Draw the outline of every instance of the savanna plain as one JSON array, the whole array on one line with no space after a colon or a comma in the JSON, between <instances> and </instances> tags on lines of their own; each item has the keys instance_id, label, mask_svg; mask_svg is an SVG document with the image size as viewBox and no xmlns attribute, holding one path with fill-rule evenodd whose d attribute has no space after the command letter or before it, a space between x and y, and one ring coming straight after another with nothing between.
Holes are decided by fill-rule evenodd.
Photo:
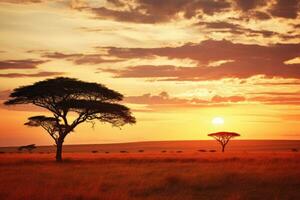
<instances>
[{"instance_id":1,"label":"savanna plain","mask_svg":"<svg viewBox=\"0 0 300 200\"><path fill-rule=\"evenodd\" d=\"M31 153L27 152L18 153L13 151L13 148L2 149L0 156L0 199L67 199L132 200L149 199L154 200L231 199L300 199L300 153L293 147L299 147L299 141L293 142L264 142L234 141L225 153L221 153L213 141L198 143L200 142L172 142L140 143L109 145L66 146L64 156L64 162L58 164L54 160L55 155L52 147L39 147Z\"/></svg>"}]
</instances>

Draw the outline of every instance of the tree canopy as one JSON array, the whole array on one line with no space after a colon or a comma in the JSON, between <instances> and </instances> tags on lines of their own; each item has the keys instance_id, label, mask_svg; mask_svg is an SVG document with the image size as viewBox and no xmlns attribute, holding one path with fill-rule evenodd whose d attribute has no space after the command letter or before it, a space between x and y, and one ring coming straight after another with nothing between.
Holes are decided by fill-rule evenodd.
<instances>
[{"instance_id":1,"label":"tree canopy","mask_svg":"<svg viewBox=\"0 0 300 200\"><path fill-rule=\"evenodd\" d=\"M218 132L214 133L208 134L208 136L217 137L222 137L220 138L229 137L235 137L240 136L240 134L233 132Z\"/></svg>"}]
</instances>

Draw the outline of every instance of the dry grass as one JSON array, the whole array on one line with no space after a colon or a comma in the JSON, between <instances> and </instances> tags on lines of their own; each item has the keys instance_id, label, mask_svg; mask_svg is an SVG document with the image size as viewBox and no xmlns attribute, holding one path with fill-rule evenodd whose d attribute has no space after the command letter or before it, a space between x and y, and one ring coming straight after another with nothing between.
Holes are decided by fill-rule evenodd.
<instances>
[{"instance_id":1,"label":"dry grass","mask_svg":"<svg viewBox=\"0 0 300 200\"><path fill-rule=\"evenodd\" d=\"M53 161L54 154L25 153L21 154L0 154L0 199L90 199L113 200L141 199L162 200L240 199L300 199L300 154L295 152L275 153L200 153L196 151L196 153L167 153L112 153L108 154L80 153L64 153L65 163L57 163Z\"/></svg>"}]
</instances>

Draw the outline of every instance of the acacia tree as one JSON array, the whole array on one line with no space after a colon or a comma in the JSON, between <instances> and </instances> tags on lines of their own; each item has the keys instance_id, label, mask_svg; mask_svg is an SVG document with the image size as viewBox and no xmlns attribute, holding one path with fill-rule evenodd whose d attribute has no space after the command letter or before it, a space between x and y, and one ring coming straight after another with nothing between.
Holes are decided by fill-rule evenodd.
<instances>
[{"instance_id":1,"label":"acacia tree","mask_svg":"<svg viewBox=\"0 0 300 200\"><path fill-rule=\"evenodd\" d=\"M217 140L221 145L222 147L222 152L226 151L225 150L225 148L231 138L232 139L234 137L240 136L240 134L232 132L218 132L216 133L212 133L207 135L210 136Z\"/></svg>"},{"instance_id":2,"label":"acacia tree","mask_svg":"<svg viewBox=\"0 0 300 200\"><path fill-rule=\"evenodd\" d=\"M5 103L5 105L30 104L46 109L52 113L53 117L41 116L34 116L29 118L25 125L33 127L40 126L45 129L54 140L57 148L56 151L56 161L62 161L62 148L65 137L71 132L80 124L84 122L90 122L94 125L96 119L101 122L113 124L113 126L120 127L126 124L133 124L137 121L135 119L131 114L130 109L125 106L117 103L123 99L123 95L113 90L109 89L102 84L85 82L76 79L63 77L57 77L59 78L48 79L34 83L33 85L23 86L17 88L10 94L10 98Z\"/></svg>"}]
</instances>

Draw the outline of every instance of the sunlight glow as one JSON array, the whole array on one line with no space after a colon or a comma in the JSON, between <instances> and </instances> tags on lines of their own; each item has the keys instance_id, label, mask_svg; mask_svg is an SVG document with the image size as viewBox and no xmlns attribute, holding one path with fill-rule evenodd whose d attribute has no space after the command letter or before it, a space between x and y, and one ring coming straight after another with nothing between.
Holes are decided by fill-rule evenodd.
<instances>
[{"instance_id":1,"label":"sunlight glow","mask_svg":"<svg viewBox=\"0 0 300 200\"><path fill-rule=\"evenodd\" d=\"M223 125L224 123L224 119L221 117L214 117L212 120L212 124L217 125Z\"/></svg>"}]
</instances>

